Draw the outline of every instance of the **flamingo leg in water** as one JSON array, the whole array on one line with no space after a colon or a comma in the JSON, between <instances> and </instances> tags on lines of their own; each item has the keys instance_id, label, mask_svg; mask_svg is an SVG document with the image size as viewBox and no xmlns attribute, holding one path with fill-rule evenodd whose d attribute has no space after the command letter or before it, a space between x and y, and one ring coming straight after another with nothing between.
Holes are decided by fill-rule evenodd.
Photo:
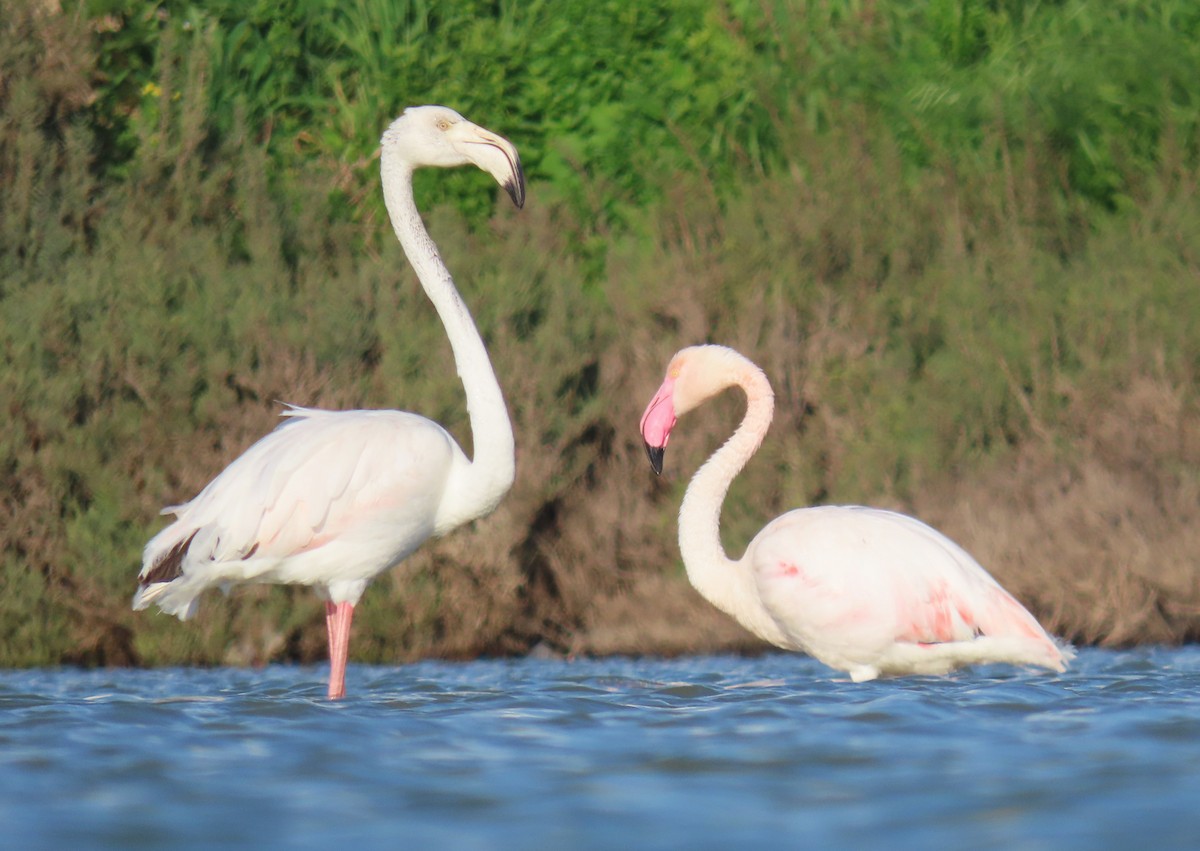
<instances>
[{"instance_id":1,"label":"flamingo leg in water","mask_svg":"<svg viewBox=\"0 0 1200 851\"><path fill-rule=\"evenodd\" d=\"M326 601L326 614L330 664L330 673L328 689L328 699L339 699L345 696L345 671L347 659L350 632L354 606L349 601L336 604Z\"/></svg>"}]
</instances>

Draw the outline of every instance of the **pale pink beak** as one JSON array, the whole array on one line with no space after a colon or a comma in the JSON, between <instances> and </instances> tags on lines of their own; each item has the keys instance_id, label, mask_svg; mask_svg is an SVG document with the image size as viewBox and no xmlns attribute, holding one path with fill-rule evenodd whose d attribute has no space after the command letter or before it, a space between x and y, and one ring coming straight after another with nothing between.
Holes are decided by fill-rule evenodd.
<instances>
[{"instance_id":1,"label":"pale pink beak","mask_svg":"<svg viewBox=\"0 0 1200 851\"><path fill-rule=\"evenodd\" d=\"M656 474L661 474L664 452L671 432L677 421L673 401L674 378L668 377L661 386L650 402L642 417L640 425L641 432L651 465Z\"/></svg>"}]
</instances>

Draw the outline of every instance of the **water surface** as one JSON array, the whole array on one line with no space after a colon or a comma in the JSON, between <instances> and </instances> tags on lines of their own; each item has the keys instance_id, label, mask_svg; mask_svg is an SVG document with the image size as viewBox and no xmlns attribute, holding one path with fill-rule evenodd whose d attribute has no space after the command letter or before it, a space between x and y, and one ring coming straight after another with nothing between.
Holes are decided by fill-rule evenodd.
<instances>
[{"instance_id":1,"label":"water surface","mask_svg":"<svg viewBox=\"0 0 1200 851\"><path fill-rule=\"evenodd\" d=\"M115 849L264 848L652 849L769 848L1200 848L1200 647L1119 652L1084 650L1064 676L994 665L943 678L921 677L854 684L805 657L484 661L387 667L350 666L346 701L324 701L324 668L0 671L0 816L6 847Z\"/></svg>"}]
</instances>

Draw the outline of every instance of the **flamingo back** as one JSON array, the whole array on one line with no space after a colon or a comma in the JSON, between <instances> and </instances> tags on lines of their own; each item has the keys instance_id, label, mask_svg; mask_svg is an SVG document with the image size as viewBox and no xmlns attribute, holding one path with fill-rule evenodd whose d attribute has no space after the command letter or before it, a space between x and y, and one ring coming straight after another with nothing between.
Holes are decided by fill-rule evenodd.
<instances>
[{"instance_id":1,"label":"flamingo back","mask_svg":"<svg viewBox=\"0 0 1200 851\"><path fill-rule=\"evenodd\" d=\"M964 550L947 537L912 517L885 510L856 506L827 506L791 511L769 524L752 542L745 559L751 563L762 602L788 640L790 649L802 650L863 680L880 673L942 672L968 659L976 661L992 647L1010 662L1016 647L1021 661L1062 670L1064 654L1033 617Z\"/></svg>"}]
</instances>

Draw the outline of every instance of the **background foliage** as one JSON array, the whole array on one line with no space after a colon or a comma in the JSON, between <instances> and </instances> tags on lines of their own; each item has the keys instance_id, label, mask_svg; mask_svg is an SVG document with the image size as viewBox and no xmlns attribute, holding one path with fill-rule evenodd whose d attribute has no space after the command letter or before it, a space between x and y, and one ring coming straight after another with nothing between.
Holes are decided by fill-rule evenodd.
<instances>
[{"instance_id":1,"label":"background foliage","mask_svg":"<svg viewBox=\"0 0 1200 851\"><path fill-rule=\"evenodd\" d=\"M320 658L323 642L318 601L292 589L244 589L187 625L127 610L141 551L160 506L184 500L275 422L279 403L407 408L438 419L469 444L465 413L445 338L385 223L374 156L380 130L407 103L443 102L517 142L532 186L525 211L508 211L487 176L461 171L423 175L417 200L487 339L518 430L519 483L495 516L428 548L366 594L354 654L363 660L523 652L540 643L563 652L670 652L758 646L686 588L674 544L674 516L688 474L737 421L735 398L683 423L663 482L647 476L635 424L673 350L705 339L734 345L766 367L781 402L772 436L732 491L723 522L734 553L771 514L810 502L862 501L910 510L959 539L1053 629L1084 642L1191 641L1200 633L1200 448L1195 380L1200 369L1199 10L1189 2L666 2L166 2L16 0L0 22L0 392L8 427L0 433L0 664L226 662Z\"/></svg>"}]
</instances>

